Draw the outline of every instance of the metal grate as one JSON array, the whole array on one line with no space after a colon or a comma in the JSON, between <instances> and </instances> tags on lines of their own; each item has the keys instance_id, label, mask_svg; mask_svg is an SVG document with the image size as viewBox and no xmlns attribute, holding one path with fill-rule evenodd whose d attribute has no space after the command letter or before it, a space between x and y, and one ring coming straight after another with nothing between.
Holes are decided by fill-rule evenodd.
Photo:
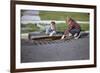
<instances>
[{"instance_id":1,"label":"metal grate","mask_svg":"<svg viewBox=\"0 0 100 73\"><path fill-rule=\"evenodd\" d=\"M61 43L66 41L70 41L70 40L74 38L72 37L66 37L66 38L62 40L61 37L62 36L53 36L51 37L46 37L34 38L32 39L33 43L33 44L38 45L48 44Z\"/></svg>"}]
</instances>

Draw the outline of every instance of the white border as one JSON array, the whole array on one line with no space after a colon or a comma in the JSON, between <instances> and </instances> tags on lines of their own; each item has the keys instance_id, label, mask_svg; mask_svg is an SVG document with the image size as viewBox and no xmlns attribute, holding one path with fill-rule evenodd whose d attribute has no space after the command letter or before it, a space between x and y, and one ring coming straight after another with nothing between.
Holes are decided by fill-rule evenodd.
<instances>
[{"instance_id":1,"label":"white border","mask_svg":"<svg viewBox=\"0 0 100 73\"><path fill-rule=\"evenodd\" d=\"M23 68L21 69L26 68L33 68L48 67L63 66L69 66L80 65L93 64L94 62L94 29L93 31L94 27L94 19L93 15L94 17L93 9L78 8L63 7L55 7L45 6L41 6L27 5L16 5L16 69L20 69ZM36 63L20 63L21 61L20 62L21 58L20 60L21 56L20 58L21 53L20 48L21 44L20 46L20 11L21 9L32 10L41 10L52 11L56 11L71 12L79 12L86 13L90 13L90 37L91 35L90 40L90 60L81 60L77 61L79 60L75 61L64 61L50 62L44 62L40 63L42 62Z\"/></svg>"}]
</instances>

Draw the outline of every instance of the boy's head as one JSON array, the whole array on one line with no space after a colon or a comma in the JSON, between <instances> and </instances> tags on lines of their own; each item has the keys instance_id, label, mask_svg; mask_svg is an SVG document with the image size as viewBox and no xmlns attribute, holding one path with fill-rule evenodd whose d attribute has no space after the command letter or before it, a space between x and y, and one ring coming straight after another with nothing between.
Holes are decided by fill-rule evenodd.
<instances>
[{"instance_id":1,"label":"boy's head","mask_svg":"<svg viewBox=\"0 0 100 73\"><path fill-rule=\"evenodd\" d=\"M69 26L71 23L71 22L75 22L74 21L71 17L67 17L66 22Z\"/></svg>"},{"instance_id":2,"label":"boy's head","mask_svg":"<svg viewBox=\"0 0 100 73\"><path fill-rule=\"evenodd\" d=\"M72 21L72 18L71 17L67 17L66 22L69 23L67 22Z\"/></svg>"},{"instance_id":3,"label":"boy's head","mask_svg":"<svg viewBox=\"0 0 100 73\"><path fill-rule=\"evenodd\" d=\"M55 25L56 24L55 21L51 21L51 24Z\"/></svg>"}]
</instances>

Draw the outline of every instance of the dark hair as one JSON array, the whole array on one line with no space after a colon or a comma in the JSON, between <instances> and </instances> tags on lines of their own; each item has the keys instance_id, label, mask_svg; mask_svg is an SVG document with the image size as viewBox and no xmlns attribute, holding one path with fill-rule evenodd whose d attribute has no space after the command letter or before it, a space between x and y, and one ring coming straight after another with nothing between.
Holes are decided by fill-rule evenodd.
<instances>
[{"instance_id":1,"label":"dark hair","mask_svg":"<svg viewBox=\"0 0 100 73\"><path fill-rule=\"evenodd\" d=\"M70 17L66 19L68 20L66 21L70 21L75 22L75 20Z\"/></svg>"},{"instance_id":2,"label":"dark hair","mask_svg":"<svg viewBox=\"0 0 100 73\"><path fill-rule=\"evenodd\" d=\"M55 24L55 22L53 21L50 23Z\"/></svg>"}]
</instances>

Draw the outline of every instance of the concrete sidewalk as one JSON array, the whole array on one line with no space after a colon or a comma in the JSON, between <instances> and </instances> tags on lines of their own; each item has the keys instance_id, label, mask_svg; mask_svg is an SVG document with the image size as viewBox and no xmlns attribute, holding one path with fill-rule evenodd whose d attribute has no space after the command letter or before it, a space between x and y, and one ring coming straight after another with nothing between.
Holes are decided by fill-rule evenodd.
<instances>
[{"instance_id":1,"label":"concrete sidewalk","mask_svg":"<svg viewBox=\"0 0 100 73\"><path fill-rule=\"evenodd\" d=\"M62 61L77 60L85 60L89 59L89 35L90 34L86 35L85 36L80 38L76 40L74 39L67 41L61 41L61 40L58 42L52 43L42 44L36 45L32 43L32 42L27 39L22 39L21 42L21 61L22 63L31 62L40 62L55 61Z\"/></svg>"}]
</instances>

